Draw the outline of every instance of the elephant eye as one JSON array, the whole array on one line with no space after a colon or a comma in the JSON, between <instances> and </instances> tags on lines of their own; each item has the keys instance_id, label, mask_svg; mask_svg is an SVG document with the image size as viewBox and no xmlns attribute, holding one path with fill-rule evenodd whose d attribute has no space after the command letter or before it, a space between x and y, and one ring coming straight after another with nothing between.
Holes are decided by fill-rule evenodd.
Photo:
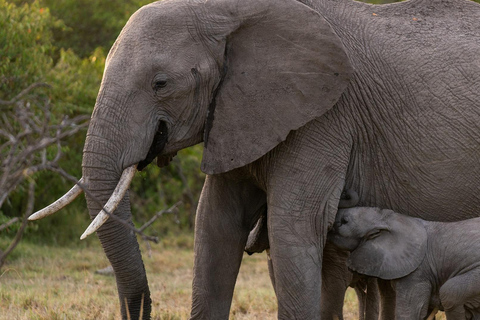
<instances>
[{"instance_id":1,"label":"elephant eye","mask_svg":"<svg viewBox=\"0 0 480 320\"><path fill-rule=\"evenodd\" d=\"M344 217L342 217L340 221L341 224L344 225L342 224L347 224L348 222L348 220Z\"/></svg>"},{"instance_id":2,"label":"elephant eye","mask_svg":"<svg viewBox=\"0 0 480 320\"><path fill-rule=\"evenodd\" d=\"M163 74L157 74L154 78L152 83L152 87L154 91L157 91L162 88L166 87L167 83L167 75Z\"/></svg>"},{"instance_id":3,"label":"elephant eye","mask_svg":"<svg viewBox=\"0 0 480 320\"><path fill-rule=\"evenodd\" d=\"M368 234L366 238L369 240L371 240L379 236L381 232L381 230L374 230Z\"/></svg>"}]
</instances>

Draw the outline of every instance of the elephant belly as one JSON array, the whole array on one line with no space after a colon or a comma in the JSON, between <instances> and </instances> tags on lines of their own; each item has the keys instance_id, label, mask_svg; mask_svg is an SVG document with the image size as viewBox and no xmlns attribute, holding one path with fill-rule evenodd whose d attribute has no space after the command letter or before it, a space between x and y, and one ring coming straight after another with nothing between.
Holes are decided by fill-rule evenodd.
<instances>
[{"instance_id":1,"label":"elephant belly","mask_svg":"<svg viewBox=\"0 0 480 320\"><path fill-rule=\"evenodd\" d=\"M400 213L435 221L453 221L480 216L480 161L480 137L474 135L470 132L465 132L448 130L435 132L436 137L428 136L422 138L425 134L417 123L417 132L410 132L400 129L411 125L406 123L398 124L392 121L388 128L393 131L381 133L371 138L370 144L366 145L364 141L358 141L358 146L353 148L354 152L347 176L347 182L346 187L359 191L361 205L375 206L392 209Z\"/></svg>"}]
</instances>

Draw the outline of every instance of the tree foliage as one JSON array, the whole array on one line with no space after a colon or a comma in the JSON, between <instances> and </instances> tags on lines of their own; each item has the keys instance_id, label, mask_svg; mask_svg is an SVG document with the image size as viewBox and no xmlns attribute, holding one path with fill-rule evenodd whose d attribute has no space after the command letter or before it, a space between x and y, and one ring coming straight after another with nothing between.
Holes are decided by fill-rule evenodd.
<instances>
[{"instance_id":1,"label":"tree foliage","mask_svg":"<svg viewBox=\"0 0 480 320\"><path fill-rule=\"evenodd\" d=\"M4 0L0 0L0 48L2 48L2 53L0 56L0 99L6 99L17 94L29 84L39 81L52 68L52 63L51 54L53 50L51 29L54 27L61 27L61 23L52 19L49 13L48 9L42 8L36 3L32 5L26 5L19 7Z\"/></svg>"},{"instance_id":2,"label":"tree foliage","mask_svg":"<svg viewBox=\"0 0 480 320\"><path fill-rule=\"evenodd\" d=\"M5 49L0 56L0 100L8 100L32 84L40 81L48 84L49 88L42 90L36 97L48 102L51 109L51 124L59 123L65 115L72 117L91 114L99 88L105 62L106 53L131 14L148 1L142 0L131 0L122 2L90 0L68 0L12 1L0 0L0 47ZM171 166L161 169L152 165L138 175L131 187L131 194L134 219L141 225L156 212L181 200L184 202L179 219L165 218L155 224L163 233L182 228L191 228L192 214L205 177L199 170L202 148L197 146L183 151ZM46 218L49 222L31 223L27 234L28 238L46 242L65 243L76 241L89 221L84 198L81 199L51 218ZM71 183L53 172L40 172L35 175L35 209L42 208L55 200L71 187ZM82 151L86 132L83 130L62 142L61 150L63 155L58 161L58 165L77 177L81 176ZM25 210L26 185L20 184L9 194L0 210L0 224L20 216ZM0 232L0 236L12 236L19 227L17 223ZM47 154L52 155L55 151L47 149ZM0 155L1 161L6 155Z\"/></svg>"},{"instance_id":3,"label":"tree foliage","mask_svg":"<svg viewBox=\"0 0 480 320\"><path fill-rule=\"evenodd\" d=\"M6 249L0 248L0 269L5 262L7 257L14 249L22 238L28 222L27 218L33 213L35 198L36 179L40 179L38 173L48 170L55 170L58 166L58 162L62 154L61 149L61 140L76 133L88 125L87 116L78 116L72 119L65 116L58 124L52 121L51 105L46 97L42 94L30 94L34 89L47 86L43 83L34 83L25 89L16 96L9 100L0 100L0 110L2 114L0 121L0 209L8 197L17 189L22 190L23 185L28 184L27 192L18 192L17 197L23 200L24 206L21 211L22 219L15 217L10 219L4 223L0 223L0 231L9 227L15 222L21 222L15 236ZM0 214L0 222L6 217ZM52 149L56 149L52 154Z\"/></svg>"},{"instance_id":4,"label":"tree foliage","mask_svg":"<svg viewBox=\"0 0 480 320\"><path fill-rule=\"evenodd\" d=\"M107 50L111 47L128 18L142 5L151 1L124 0L120 3L115 0L65 0L60 2L56 0L44 0L45 4L50 8L53 15L63 21L67 27L66 30L54 29L54 35L57 45L65 49L71 48L81 57L87 57L96 49L100 47Z\"/></svg>"}]
</instances>

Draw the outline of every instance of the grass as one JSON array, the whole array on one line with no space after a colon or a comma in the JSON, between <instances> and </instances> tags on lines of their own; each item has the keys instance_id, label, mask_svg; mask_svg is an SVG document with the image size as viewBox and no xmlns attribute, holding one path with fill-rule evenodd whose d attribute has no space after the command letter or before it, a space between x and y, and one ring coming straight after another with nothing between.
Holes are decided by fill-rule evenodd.
<instances>
[{"instance_id":1,"label":"grass","mask_svg":"<svg viewBox=\"0 0 480 320\"><path fill-rule=\"evenodd\" d=\"M10 320L119 319L120 317L114 277L95 274L95 270L107 267L108 263L98 242L92 242L90 247L76 248L45 247L24 242L20 244L13 259L5 266L0 275L0 320ZM152 245L151 251L143 245L143 253L153 301L152 318L158 320L188 319L190 310L193 257L193 241L190 236L180 236L172 239L165 239L160 245ZM276 299L269 279L265 253L251 256L245 255L237 282L232 305L230 319L241 320L263 319L268 320L276 319ZM345 320L358 319L356 297L353 290L349 290L346 297L345 312Z\"/></svg>"}]
</instances>

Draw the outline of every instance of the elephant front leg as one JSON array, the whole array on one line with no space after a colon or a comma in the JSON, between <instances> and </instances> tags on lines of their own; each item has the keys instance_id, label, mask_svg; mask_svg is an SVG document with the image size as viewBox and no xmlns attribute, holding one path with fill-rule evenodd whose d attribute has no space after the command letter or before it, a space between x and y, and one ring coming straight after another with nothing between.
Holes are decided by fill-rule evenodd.
<instances>
[{"instance_id":1,"label":"elephant front leg","mask_svg":"<svg viewBox=\"0 0 480 320\"><path fill-rule=\"evenodd\" d=\"M278 300L278 319L319 319L321 315L321 300L323 252L328 228L329 216L334 217L336 213L338 201L343 183L339 181L324 197L318 196L314 198L306 192L289 193L296 188L290 188L285 194L271 190L268 205L269 210L268 217L268 222L270 245L270 253L272 261L276 295Z\"/></svg>"},{"instance_id":2,"label":"elephant front leg","mask_svg":"<svg viewBox=\"0 0 480 320\"><path fill-rule=\"evenodd\" d=\"M364 312L365 316L365 320L378 320L380 313L380 305L381 299L377 279L373 278L367 278L366 281L367 285L366 300L365 307L362 312ZM392 315L394 315L394 310L392 310Z\"/></svg>"},{"instance_id":3,"label":"elephant front leg","mask_svg":"<svg viewBox=\"0 0 480 320\"><path fill-rule=\"evenodd\" d=\"M395 318L396 302L396 293L392 285L392 280L387 280L377 279L378 288L380 297L380 301L379 320L389 320Z\"/></svg>"},{"instance_id":4,"label":"elephant front leg","mask_svg":"<svg viewBox=\"0 0 480 320\"><path fill-rule=\"evenodd\" d=\"M270 253L272 261L275 289L278 301L278 319L317 319L320 317L322 280L321 273L323 242L319 234L317 241L312 241L313 239L305 235L310 232L299 233L295 228L295 225L303 225L306 221L302 219L293 222L288 215L280 214L276 212L275 217L269 218L272 222L269 226L269 236L271 243ZM269 208L270 212L277 211L273 208Z\"/></svg>"},{"instance_id":5,"label":"elephant front leg","mask_svg":"<svg viewBox=\"0 0 480 320\"><path fill-rule=\"evenodd\" d=\"M394 280L395 284L395 292L396 296L395 307L395 319L400 320L426 319L428 315L428 310L431 296L432 284L418 276L411 274L399 280Z\"/></svg>"},{"instance_id":6,"label":"elephant front leg","mask_svg":"<svg viewBox=\"0 0 480 320\"><path fill-rule=\"evenodd\" d=\"M214 176L207 176L200 200L196 219L194 273L193 286L191 319L228 319L235 284L248 235L256 220L254 216L260 207L266 203L265 193L246 181L231 180L224 175L216 175Z\"/></svg>"},{"instance_id":7,"label":"elephant front leg","mask_svg":"<svg viewBox=\"0 0 480 320\"><path fill-rule=\"evenodd\" d=\"M321 311L322 319L327 320L332 319L343 320L343 309L345 293L353 278L353 274L348 270L347 265L348 253L337 249L331 244L327 243L323 252L322 279L322 284Z\"/></svg>"}]
</instances>

